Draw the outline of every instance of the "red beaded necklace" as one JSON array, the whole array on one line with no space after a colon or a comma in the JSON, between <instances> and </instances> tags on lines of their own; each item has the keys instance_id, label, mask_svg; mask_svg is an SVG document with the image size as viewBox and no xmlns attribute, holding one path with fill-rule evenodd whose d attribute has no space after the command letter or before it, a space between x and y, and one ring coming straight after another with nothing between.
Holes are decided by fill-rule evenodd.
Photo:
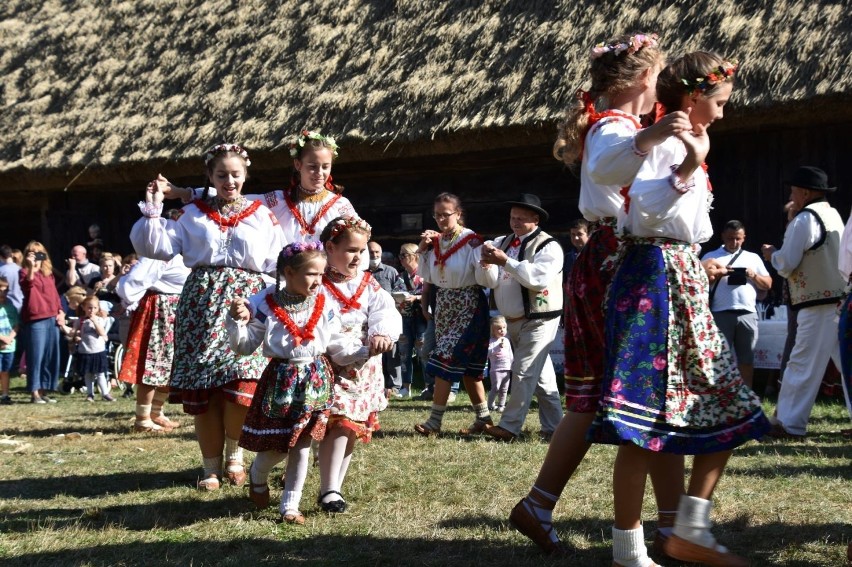
<instances>
[{"instance_id":1,"label":"red beaded necklace","mask_svg":"<svg viewBox=\"0 0 852 567\"><path fill-rule=\"evenodd\" d=\"M444 267L448 259L466 244L472 240L480 238L476 233L472 232L462 238L452 246L445 252L442 252L440 248L440 237L433 237L433 250L435 258L434 263L435 266Z\"/></svg>"},{"instance_id":2,"label":"red beaded necklace","mask_svg":"<svg viewBox=\"0 0 852 567\"><path fill-rule=\"evenodd\" d=\"M285 201L289 210L300 226L300 233L303 235L314 235L316 230L317 223L331 208L340 198L342 194L336 194L322 206L309 224L305 220L298 208L296 203L292 201L289 195L285 191Z\"/></svg>"},{"instance_id":3,"label":"red beaded necklace","mask_svg":"<svg viewBox=\"0 0 852 567\"><path fill-rule=\"evenodd\" d=\"M299 347L303 341L309 342L315 338L314 331L316 327L323 310L325 297L321 294L316 297L313 310L304 328L299 329L287 311L277 304L272 294L268 294L265 298L267 305L275 316L287 329L293 338L295 346Z\"/></svg>"},{"instance_id":4,"label":"red beaded necklace","mask_svg":"<svg viewBox=\"0 0 852 567\"><path fill-rule=\"evenodd\" d=\"M229 228L236 227L240 222L253 214L261 204L260 201L254 201L242 211L234 215L224 217L216 210L211 207L205 202L199 199L193 202L208 218L217 223L221 231L224 232Z\"/></svg>"},{"instance_id":5,"label":"red beaded necklace","mask_svg":"<svg viewBox=\"0 0 852 567\"><path fill-rule=\"evenodd\" d=\"M341 313L346 313L352 310L357 310L361 308L361 304L358 301L363 293L372 276L371 272L364 272L361 282L353 295L349 299L339 290L331 279L325 273L323 276L323 284L329 292L341 305Z\"/></svg>"}]
</instances>

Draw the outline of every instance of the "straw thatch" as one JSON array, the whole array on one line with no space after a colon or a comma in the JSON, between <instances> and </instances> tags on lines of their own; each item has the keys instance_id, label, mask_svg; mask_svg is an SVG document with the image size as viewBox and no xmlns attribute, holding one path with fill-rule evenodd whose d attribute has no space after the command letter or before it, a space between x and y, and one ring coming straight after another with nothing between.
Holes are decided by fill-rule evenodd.
<instances>
[{"instance_id":1,"label":"straw thatch","mask_svg":"<svg viewBox=\"0 0 852 567\"><path fill-rule=\"evenodd\" d=\"M351 156L379 159L390 149L413 155L430 152L431 139L453 142L442 148L488 146L487 138L508 139L532 131L551 133L571 93L583 83L588 46L616 31L643 29L660 31L669 53L708 47L745 61L734 105L747 110L760 110L797 101L835 100L852 90L852 14L847 1L742 1L726 0L662 3L649 1L517 0L331 0L316 2L111 0L11 0L0 7L0 94L3 110L0 120L0 177L34 187L63 175L67 181L86 167L120 170L155 160L196 160L204 145L227 138L273 156L281 151L283 138L306 124L342 136Z\"/></svg>"}]
</instances>

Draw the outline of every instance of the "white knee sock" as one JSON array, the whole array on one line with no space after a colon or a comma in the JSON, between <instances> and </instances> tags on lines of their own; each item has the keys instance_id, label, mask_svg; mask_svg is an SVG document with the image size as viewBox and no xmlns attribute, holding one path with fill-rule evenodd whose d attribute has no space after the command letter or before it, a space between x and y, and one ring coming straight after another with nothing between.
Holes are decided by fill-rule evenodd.
<instances>
[{"instance_id":1,"label":"white knee sock","mask_svg":"<svg viewBox=\"0 0 852 567\"><path fill-rule=\"evenodd\" d=\"M619 565L623 567L646 567L652 563L651 559L647 556L647 549L645 545L643 526L630 530L620 530L612 527L613 543L613 560Z\"/></svg>"},{"instance_id":2,"label":"white knee sock","mask_svg":"<svg viewBox=\"0 0 852 567\"><path fill-rule=\"evenodd\" d=\"M285 476L285 484L281 499L280 512L285 515L288 512L298 512L304 485L307 475L310 459L310 437L306 435L306 440L300 439L296 446L290 449L288 456L288 461Z\"/></svg>"},{"instance_id":3,"label":"white knee sock","mask_svg":"<svg viewBox=\"0 0 852 567\"><path fill-rule=\"evenodd\" d=\"M709 518L712 507L712 501L686 495L681 495L677 516L673 530L674 535L701 546L719 550L724 553L727 549L717 544L710 530L712 525Z\"/></svg>"},{"instance_id":4,"label":"white knee sock","mask_svg":"<svg viewBox=\"0 0 852 567\"><path fill-rule=\"evenodd\" d=\"M100 373L96 375L96 378L99 390L102 397L105 397L109 395L109 389L105 373Z\"/></svg>"},{"instance_id":5,"label":"white knee sock","mask_svg":"<svg viewBox=\"0 0 852 567\"><path fill-rule=\"evenodd\" d=\"M270 450L257 453L256 457L250 468L250 483L257 485L267 485L269 475L273 467L285 459L288 454L276 451ZM263 492L263 488L254 488L257 493Z\"/></svg>"},{"instance_id":6,"label":"white knee sock","mask_svg":"<svg viewBox=\"0 0 852 567\"><path fill-rule=\"evenodd\" d=\"M86 373L84 378L87 390L87 397L92 398L94 397L94 385L95 379L94 374L90 373Z\"/></svg>"},{"instance_id":7,"label":"white knee sock","mask_svg":"<svg viewBox=\"0 0 852 567\"><path fill-rule=\"evenodd\" d=\"M340 492L342 483L341 472L346 470L343 464L346 457L346 450L349 440L347 436L338 429L331 431L320 444L320 469L321 483L320 494L323 495L330 491ZM322 502L329 502L343 499L337 494L329 494L323 497Z\"/></svg>"},{"instance_id":8,"label":"white knee sock","mask_svg":"<svg viewBox=\"0 0 852 567\"><path fill-rule=\"evenodd\" d=\"M243 467L243 450L238 444L238 440L229 438L226 435L225 444L225 459L228 464L227 471L225 472L239 472Z\"/></svg>"}]
</instances>

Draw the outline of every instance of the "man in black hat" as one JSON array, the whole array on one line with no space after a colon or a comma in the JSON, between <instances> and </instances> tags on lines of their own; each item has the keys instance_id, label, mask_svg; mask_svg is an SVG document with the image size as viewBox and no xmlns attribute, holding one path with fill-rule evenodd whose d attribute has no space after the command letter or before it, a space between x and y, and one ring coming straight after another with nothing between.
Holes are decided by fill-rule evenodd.
<instances>
[{"instance_id":1,"label":"man in black hat","mask_svg":"<svg viewBox=\"0 0 852 567\"><path fill-rule=\"evenodd\" d=\"M829 358L833 358L836 366L840 369L838 333L835 311L845 289L845 283L838 270L840 239L844 224L838 212L827 202L827 194L835 191L836 187L829 187L826 172L816 167L804 166L797 169L789 183L791 187L791 200L799 211L787 226L782 247L778 249L766 243L762 248L764 259L770 262L780 275L788 280L792 309L796 311L798 325L796 339L786 368L783 373L774 426L768 435L778 438L801 438L805 436L808 419L818 392Z\"/></svg>"},{"instance_id":2,"label":"man in black hat","mask_svg":"<svg viewBox=\"0 0 852 567\"><path fill-rule=\"evenodd\" d=\"M512 441L521 433L533 394L538 398L542 438L549 439L564 414L549 350L556 336L563 303L562 276L564 253L557 240L539 228L539 222L546 222L549 216L536 195L522 194L519 200L510 202L510 225L513 232L483 245L482 260L487 269L498 270L498 283L492 294L496 307L506 319L508 335L513 348L514 358L512 366L511 395L498 426L488 426L484 432L498 439Z\"/></svg>"}]
</instances>

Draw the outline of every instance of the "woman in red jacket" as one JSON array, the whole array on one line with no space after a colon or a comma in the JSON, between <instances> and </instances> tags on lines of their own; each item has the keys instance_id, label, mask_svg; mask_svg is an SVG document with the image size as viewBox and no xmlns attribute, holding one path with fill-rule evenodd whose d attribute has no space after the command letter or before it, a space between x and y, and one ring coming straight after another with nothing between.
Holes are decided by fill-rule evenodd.
<instances>
[{"instance_id":1,"label":"woman in red jacket","mask_svg":"<svg viewBox=\"0 0 852 567\"><path fill-rule=\"evenodd\" d=\"M56 390L58 385L59 369L60 338L58 320L62 313L51 261L43 244L32 240L25 248L22 268L19 273L21 288L24 296L20 319L27 360L27 388L31 393L31 402L41 404L56 401L44 394Z\"/></svg>"}]
</instances>

